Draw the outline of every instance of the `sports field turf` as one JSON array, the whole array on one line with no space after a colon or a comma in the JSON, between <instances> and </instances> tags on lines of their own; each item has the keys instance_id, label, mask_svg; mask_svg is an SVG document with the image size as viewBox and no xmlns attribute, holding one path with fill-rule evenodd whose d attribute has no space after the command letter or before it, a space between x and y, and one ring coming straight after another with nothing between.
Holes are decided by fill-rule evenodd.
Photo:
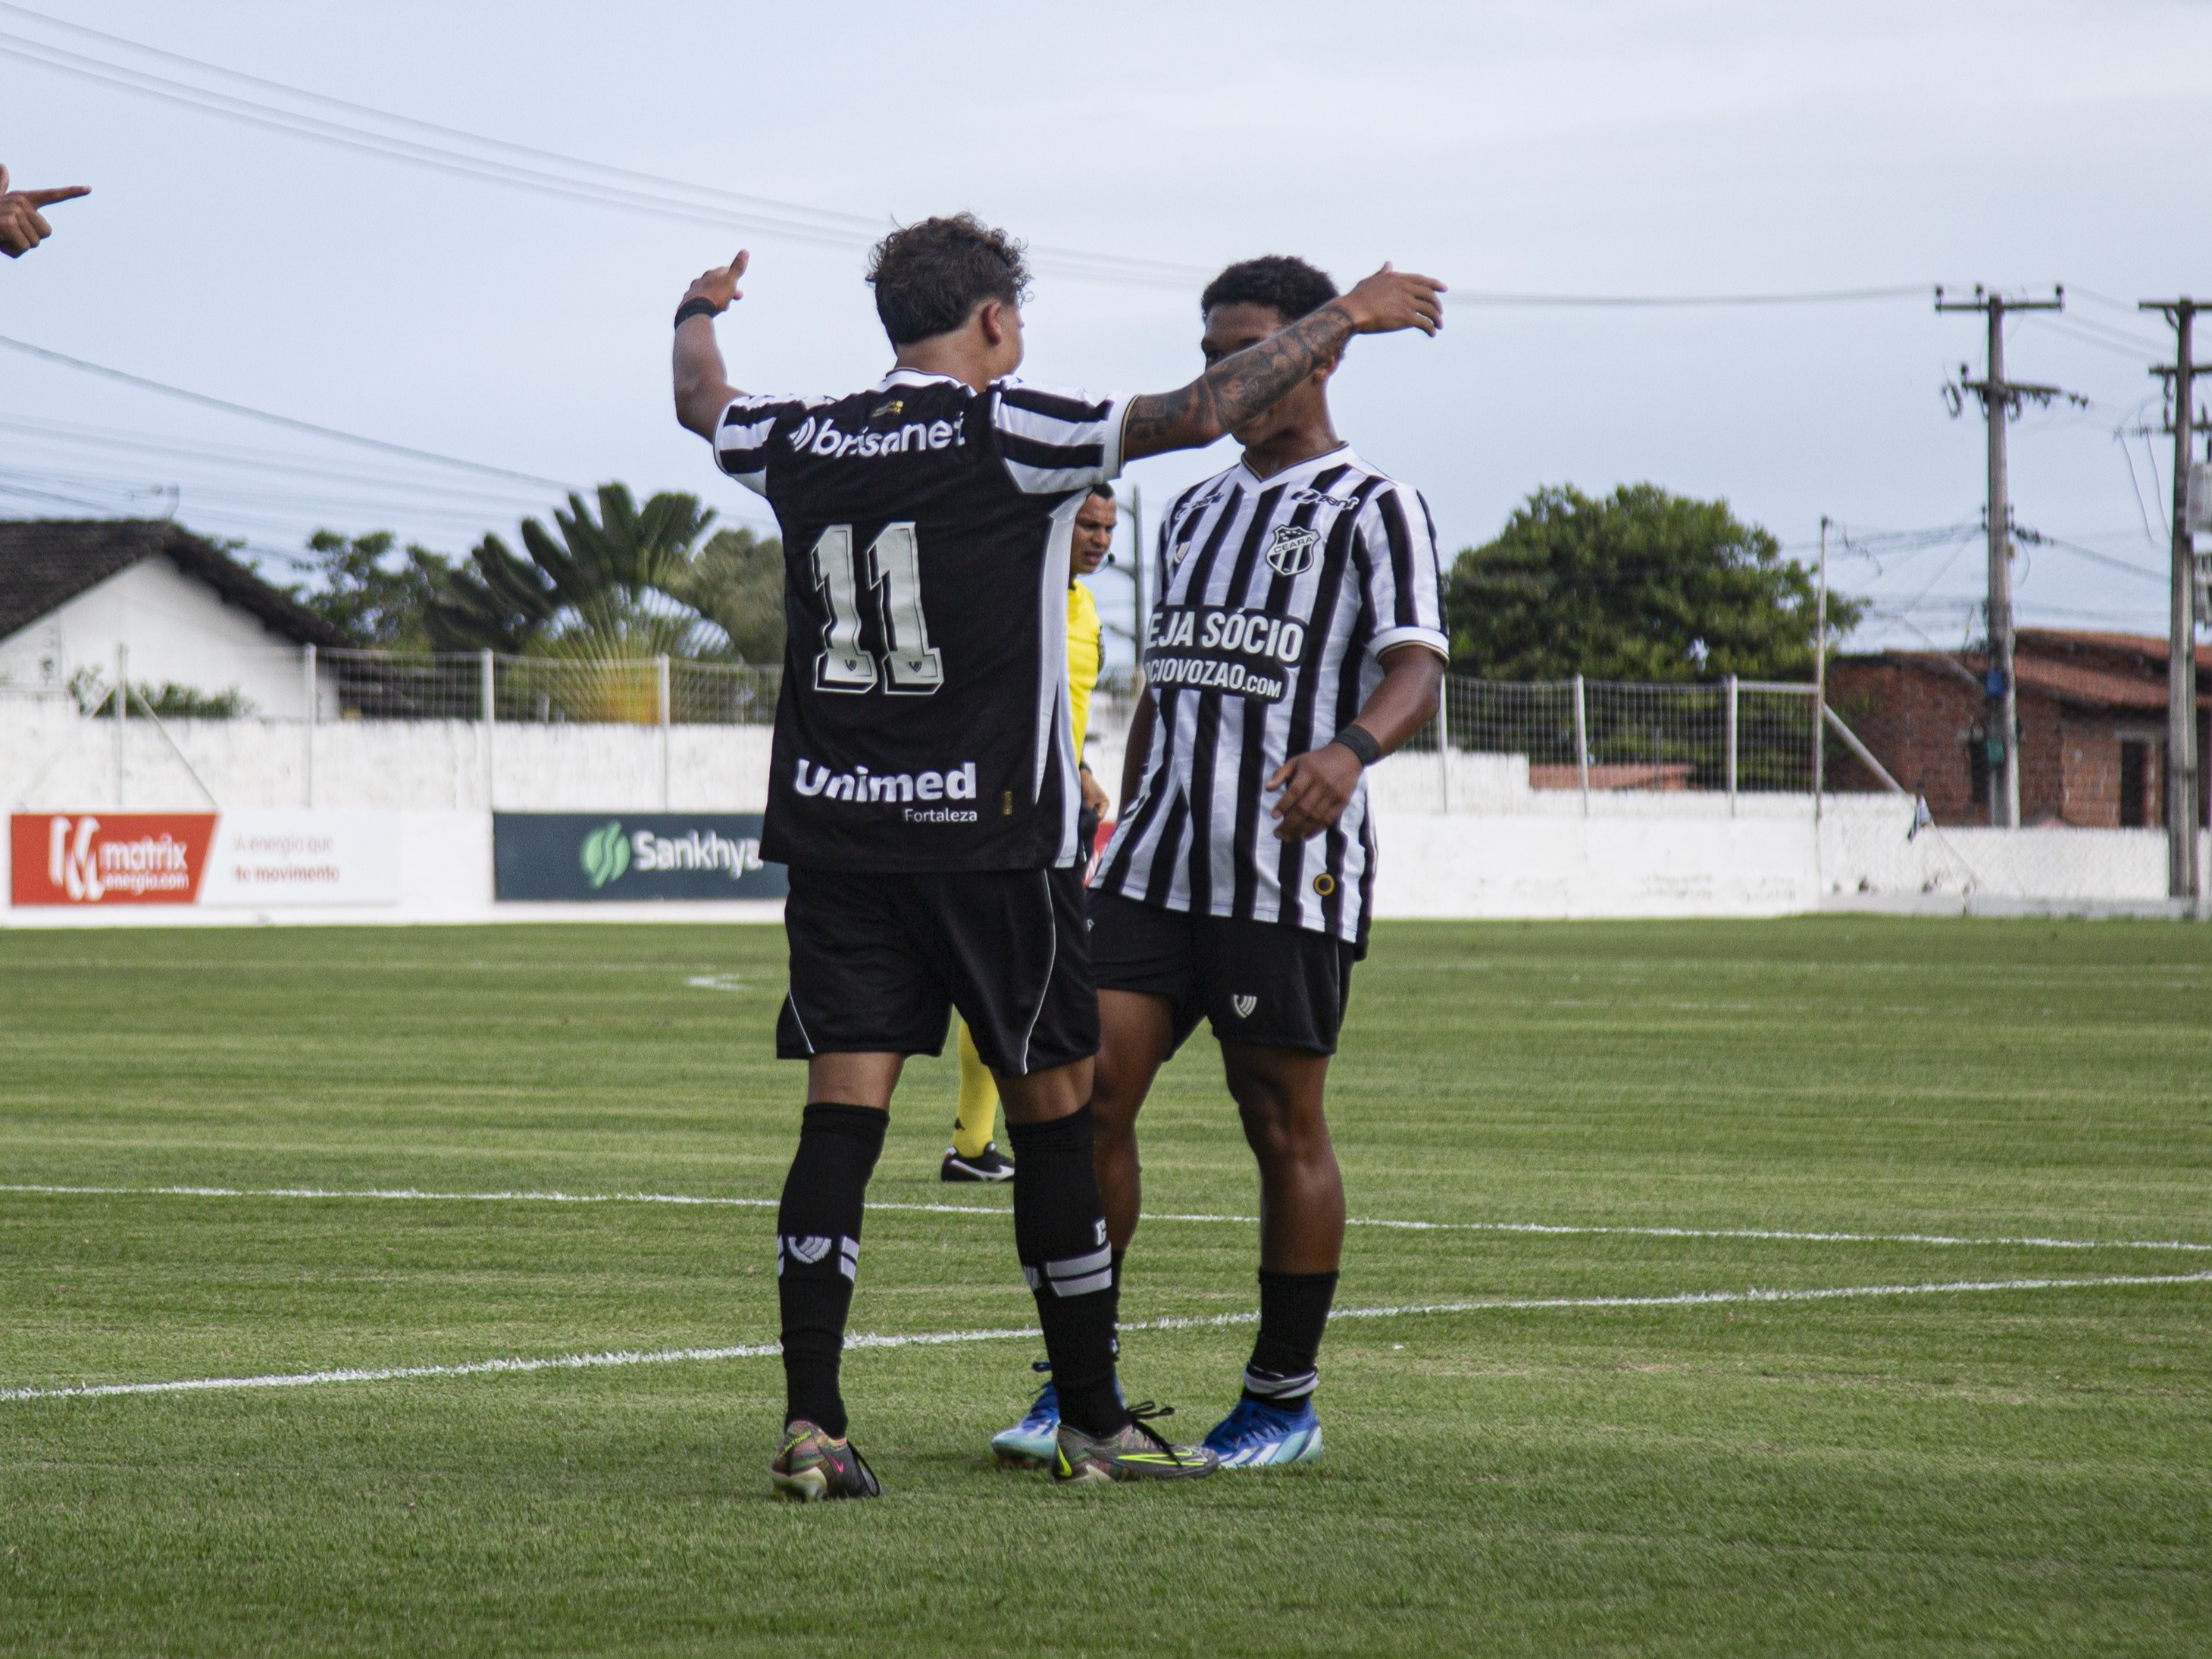
<instances>
[{"instance_id":1,"label":"sports field turf","mask_svg":"<svg viewBox=\"0 0 2212 1659\"><path fill-rule=\"evenodd\" d=\"M855 1433L890 1489L883 1503L786 1508L767 1493L781 1378L761 1355L199 1392L24 1398L21 1389L769 1344L775 1335L771 1211L731 1205L21 1191L31 1186L773 1197L794 1140L798 1073L768 1058L781 933L704 927L0 933L0 1610L3 1652L822 1652L2204 1655L2212 1635L2212 930L2170 925L1823 920L1766 924L1389 926L1359 976L1333 1101L1354 1217L1563 1230L1352 1228L1340 1308L1606 1299L1340 1319L1322 1351L1323 1462L1169 1489L1070 1492L992 1466L984 1441L1024 1403L1034 1339L861 1350L847 1363ZM1030 1323L1000 1192L939 1186L951 1067L912 1066L872 1196L986 1214L878 1208L869 1215L854 1328L882 1335L1006 1330ZM1254 1180L1203 1036L1172 1067L1147 1114L1147 1211L1249 1217ZM1242 1314L1255 1304L1249 1222L1156 1218L1139 1236L1124 1309L1133 1322ZM1124 1376L1195 1434L1231 1399L1250 1328L1199 1323L1128 1334ZM1638 1301L1750 1289L1907 1292L1785 1300ZM1875 1235L1846 1239L1685 1236L1664 1228Z\"/></svg>"}]
</instances>

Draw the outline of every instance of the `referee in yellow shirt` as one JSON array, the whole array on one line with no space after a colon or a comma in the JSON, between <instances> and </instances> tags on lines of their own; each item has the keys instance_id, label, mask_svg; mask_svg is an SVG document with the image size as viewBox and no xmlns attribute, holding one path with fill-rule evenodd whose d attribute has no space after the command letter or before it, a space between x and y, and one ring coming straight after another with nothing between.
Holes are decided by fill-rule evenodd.
<instances>
[{"instance_id":1,"label":"referee in yellow shirt","mask_svg":"<svg viewBox=\"0 0 2212 1659\"><path fill-rule=\"evenodd\" d=\"M1091 701L1101 666L1103 643L1100 618L1091 592L1074 578L1091 574L1103 564L1110 549L1116 524L1116 502L1109 485L1095 486L1074 518L1067 607L1067 656L1073 747L1081 761ZM961 1083L955 1132L940 1168L940 1178L946 1182L998 1182L1012 1179L1015 1165L995 1147L994 1133L1000 1098L992 1074L980 1059L965 1022L955 1018ZM1083 860L1089 860L1108 797L1085 764L1079 772L1082 796L1079 836Z\"/></svg>"}]
</instances>

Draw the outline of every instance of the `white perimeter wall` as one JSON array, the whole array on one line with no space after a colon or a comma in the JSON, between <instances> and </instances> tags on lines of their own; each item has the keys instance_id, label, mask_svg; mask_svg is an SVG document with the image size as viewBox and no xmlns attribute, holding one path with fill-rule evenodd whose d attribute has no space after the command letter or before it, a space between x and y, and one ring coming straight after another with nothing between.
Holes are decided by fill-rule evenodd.
<instances>
[{"instance_id":1,"label":"white perimeter wall","mask_svg":"<svg viewBox=\"0 0 2212 1659\"><path fill-rule=\"evenodd\" d=\"M1531 791L1522 757L1455 754L1407 754L1385 762L1370 775L1382 850L1376 908L1382 917L1632 917L1777 915L1836 907L1933 912L2164 902L2166 852L2160 831L1927 830L1911 839L1911 805L1893 796L1830 796L1816 822L1809 797L1676 793ZM0 910L9 926L579 919L771 919L778 907L757 904L498 905L493 903L489 810L758 811L766 799L770 733L763 727L550 726L257 720L170 722L167 739L146 720L129 720L118 744L114 721L83 720L66 701L0 698L0 799L10 811L325 806L395 811L402 844L403 903L396 908L255 913L180 907ZM1096 748L1091 764L1111 787L1121 757L1110 741Z\"/></svg>"}]
</instances>

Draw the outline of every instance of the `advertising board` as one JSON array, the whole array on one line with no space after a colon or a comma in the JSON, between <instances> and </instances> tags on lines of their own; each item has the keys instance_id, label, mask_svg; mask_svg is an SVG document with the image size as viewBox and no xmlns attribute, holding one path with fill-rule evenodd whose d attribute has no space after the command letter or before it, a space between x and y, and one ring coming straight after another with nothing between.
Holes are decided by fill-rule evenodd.
<instances>
[{"instance_id":1,"label":"advertising board","mask_svg":"<svg viewBox=\"0 0 2212 1659\"><path fill-rule=\"evenodd\" d=\"M397 904L401 894L397 834L390 814L303 810L187 813L80 811L15 814L10 820L11 900L15 907L167 904L252 908Z\"/></svg>"},{"instance_id":2,"label":"advertising board","mask_svg":"<svg viewBox=\"0 0 2212 1659\"><path fill-rule=\"evenodd\" d=\"M493 817L495 896L500 902L781 899L787 890L784 868L759 859L762 815L687 813L499 813Z\"/></svg>"}]
</instances>

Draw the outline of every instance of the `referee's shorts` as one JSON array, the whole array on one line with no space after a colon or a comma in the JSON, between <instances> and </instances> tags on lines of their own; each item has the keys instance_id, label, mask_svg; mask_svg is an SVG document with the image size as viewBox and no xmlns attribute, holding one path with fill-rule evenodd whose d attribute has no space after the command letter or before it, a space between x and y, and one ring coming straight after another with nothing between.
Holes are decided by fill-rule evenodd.
<instances>
[{"instance_id":1,"label":"referee's shorts","mask_svg":"<svg viewBox=\"0 0 2212 1659\"><path fill-rule=\"evenodd\" d=\"M787 1060L848 1051L939 1054L954 1008L965 1018L983 1062L1001 1075L1023 1076L1090 1057L1099 1045L1080 869L906 873L854 872L793 865L785 909L791 984L777 1025L777 1054Z\"/></svg>"},{"instance_id":2,"label":"referee's shorts","mask_svg":"<svg viewBox=\"0 0 2212 1659\"><path fill-rule=\"evenodd\" d=\"M1091 966L1098 989L1134 992L1163 998L1171 1006L1175 1045L1179 1048L1204 1016L1221 1042L1334 1053L1348 1002L1352 969L1363 952L1358 945L1292 924L1194 915L1095 890L1090 896Z\"/></svg>"}]
</instances>

